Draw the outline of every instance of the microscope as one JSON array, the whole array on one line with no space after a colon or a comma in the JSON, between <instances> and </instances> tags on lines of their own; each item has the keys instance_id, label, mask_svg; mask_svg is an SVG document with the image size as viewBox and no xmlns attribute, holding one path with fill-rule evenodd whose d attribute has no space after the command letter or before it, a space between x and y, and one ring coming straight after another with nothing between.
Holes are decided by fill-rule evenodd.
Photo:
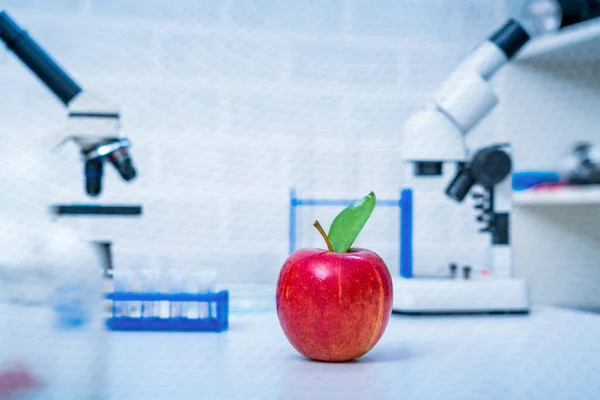
<instances>
[{"instance_id":1,"label":"microscope","mask_svg":"<svg viewBox=\"0 0 600 400\"><path fill-rule=\"evenodd\" d=\"M102 191L102 181L105 162L112 164L124 181L129 182L135 179L136 171L129 151L131 144L128 139L120 136L120 111L117 105L97 94L84 90L57 64L49 56L6 12L2 11L0 15L0 38L16 55L56 96L68 110L68 119L65 133L61 133L59 147L71 141L79 148L84 166L85 191L89 197L98 197ZM140 216L143 208L138 205L94 205L68 204L51 206L51 212L54 218L64 215L79 216L102 216L107 217ZM111 279L113 266L112 257L112 241L100 233L87 234L87 240L93 244L93 248L100 260L104 277ZM63 231L58 226L53 226L53 235ZM70 232L75 237L81 232Z\"/></svg>"},{"instance_id":2,"label":"microscope","mask_svg":"<svg viewBox=\"0 0 600 400\"><path fill-rule=\"evenodd\" d=\"M119 136L120 124L119 107L99 95L84 90L29 37L6 12L2 11L0 15L0 38L17 56L58 98L68 109L68 120L65 137L59 146L71 140L80 148L84 166L85 188L87 194L92 197L98 196L102 190L102 179L105 160L113 165L125 181L132 181L137 175L129 152L130 140Z\"/></svg>"},{"instance_id":3,"label":"microscope","mask_svg":"<svg viewBox=\"0 0 600 400\"><path fill-rule=\"evenodd\" d=\"M465 137L498 104L498 100L489 81L504 65L508 63L529 40L529 35L519 23L511 19L475 48L468 57L449 77L431 99L407 120L402 129L403 158L416 179L423 178L432 179L443 176L443 167L453 166L458 171L444 192L452 201L463 202L474 186L481 189L472 194L477 203L475 207L479 212L476 220L484 225L480 233L489 233L491 237L491 265L486 268L487 276L474 278L469 270L458 273L456 265L451 265L451 279L426 279L403 277L395 280L393 310L398 313L432 314L481 313L527 313L530 307L529 290L527 282L513 277L511 249L509 239L509 215L512 194L510 145L505 143L496 144L479 149L472 154L467 147Z\"/></svg>"}]
</instances>

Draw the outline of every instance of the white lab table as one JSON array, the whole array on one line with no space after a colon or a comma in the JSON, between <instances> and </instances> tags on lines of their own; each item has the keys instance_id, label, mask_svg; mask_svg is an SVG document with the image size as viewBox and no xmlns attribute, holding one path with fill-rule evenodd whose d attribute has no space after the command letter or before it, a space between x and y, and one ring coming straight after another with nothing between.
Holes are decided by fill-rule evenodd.
<instances>
[{"instance_id":1,"label":"white lab table","mask_svg":"<svg viewBox=\"0 0 600 400\"><path fill-rule=\"evenodd\" d=\"M358 361L338 364L309 361L301 356L290 346L281 330L275 313L230 316L230 331L222 333L157 333L111 332L108 336L109 343L108 393L111 399L170 399L375 399L600 399L600 315L541 306L527 316L412 317L393 315L384 336L372 351Z\"/></svg>"}]
</instances>

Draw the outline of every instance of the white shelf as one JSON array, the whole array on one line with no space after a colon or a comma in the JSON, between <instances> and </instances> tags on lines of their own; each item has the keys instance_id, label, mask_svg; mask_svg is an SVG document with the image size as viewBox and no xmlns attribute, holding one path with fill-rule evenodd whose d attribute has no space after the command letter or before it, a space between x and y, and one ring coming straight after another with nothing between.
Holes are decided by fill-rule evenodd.
<instances>
[{"instance_id":1,"label":"white shelf","mask_svg":"<svg viewBox=\"0 0 600 400\"><path fill-rule=\"evenodd\" d=\"M558 32L532 40L515 59L517 61L525 61L534 59L543 56L555 56L562 59L565 52L569 52L569 58L571 58L575 52L586 59L600 61L600 55L598 50L600 47L600 18L596 18L591 20L579 23L562 29Z\"/></svg>"},{"instance_id":2,"label":"white shelf","mask_svg":"<svg viewBox=\"0 0 600 400\"><path fill-rule=\"evenodd\" d=\"M600 185L591 186L564 188L552 190L538 191L531 190L520 192L513 193L513 201L516 206L522 205L526 206L547 205L600 205Z\"/></svg>"}]
</instances>

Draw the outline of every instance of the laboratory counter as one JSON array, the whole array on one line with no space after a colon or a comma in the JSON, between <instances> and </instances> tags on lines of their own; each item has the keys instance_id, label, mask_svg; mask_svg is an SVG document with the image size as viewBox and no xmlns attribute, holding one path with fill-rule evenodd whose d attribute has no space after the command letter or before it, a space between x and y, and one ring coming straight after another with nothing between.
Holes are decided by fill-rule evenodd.
<instances>
[{"instance_id":1,"label":"laboratory counter","mask_svg":"<svg viewBox=\"0 0 600 400\"><path fill-rule=\"evenodd\" d=\"M274 312L230 316L230 330L220 333L109 332L108 337L108 371L105 377L109 398L123 400L156 399L304 399L537 399L600 399L600 315L559 308L539 307L527 315L470 316L456 317L422 317L393 315L384 336L372 351L357 361L335 364L307 360L293 349L283 334Z\"/></svg>"}]
</instances>

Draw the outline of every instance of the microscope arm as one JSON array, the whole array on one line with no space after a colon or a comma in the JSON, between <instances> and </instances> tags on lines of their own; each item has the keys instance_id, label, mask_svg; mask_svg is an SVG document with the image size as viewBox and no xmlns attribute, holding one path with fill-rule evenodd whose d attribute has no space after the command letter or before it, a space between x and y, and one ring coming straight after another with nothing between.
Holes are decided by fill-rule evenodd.
<instances>
[{"instance_id":1,"label":"microscope arm","mask_svg":"<svg viewBox=\"0 0 600 400\"><path fill-rule=\"evenodd\" d=\"M52 59L30 36L15 23L6 12L2 11L0 14L0 38L6 45L67 107L73 98L79 94L82 90L78 84L58 65Z\"/></svg>"}]
</instances>

